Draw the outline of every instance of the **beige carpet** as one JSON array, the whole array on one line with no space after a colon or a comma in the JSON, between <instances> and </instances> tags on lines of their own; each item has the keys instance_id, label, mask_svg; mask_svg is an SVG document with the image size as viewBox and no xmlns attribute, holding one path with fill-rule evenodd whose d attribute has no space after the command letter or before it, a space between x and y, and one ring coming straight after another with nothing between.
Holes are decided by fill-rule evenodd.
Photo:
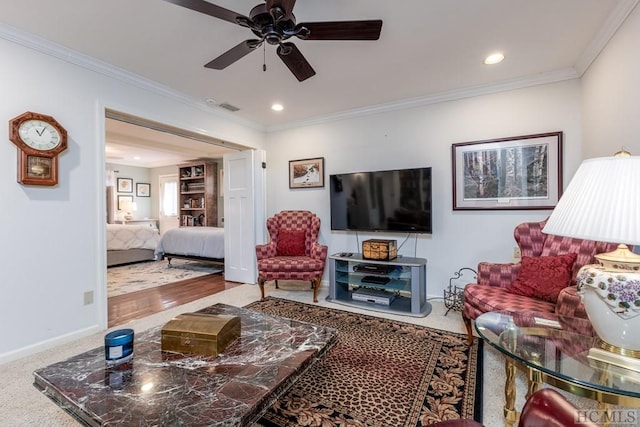
<instances>
[{"instance_id":1,"label":"beige carpet","mask_svg":"<svg viewBox=\"0 0 640 427\"><path fill-rule=\"evenodd\" d=\"M210 274L220 273L222 270L219 265L204 262L176 259L172 259L170 266L166 260L145 262L107 268L107 284L108 296L112 297L181 281Z\"/></svg>"}]
</instances>

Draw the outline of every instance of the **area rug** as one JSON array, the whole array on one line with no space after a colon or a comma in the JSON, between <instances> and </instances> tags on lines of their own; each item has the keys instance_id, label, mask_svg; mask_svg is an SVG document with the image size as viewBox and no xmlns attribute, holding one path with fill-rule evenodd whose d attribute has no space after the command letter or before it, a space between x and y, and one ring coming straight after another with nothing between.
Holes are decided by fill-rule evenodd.
<instances>
[{"instance_id":1,"label":"area rug","mask_svg":"<svg viewBox=\"0 0 640 427\"><path fill-rule=\"evenodd\" d=\"M475 338L471 347L467 346L465 335L329 308L268 297L263 301L251 303L247 308L265 313L332 327L340 331L337 343L324 358L314 364L293 386L287 393L274 404L260 421L263 426L291 427L296 426L377 426L381 427L402 426L424 426L438 421L462 418L473 419L482 422L482 342Z\"/></svg>"},{"instance_id":2,"label":"area rug","mask_svg":"<svg viewBox=\"0 0 640 427\"><path fill-rule=\"evenodd\" d=\"M168 284L210 274L220 273L223 270L218 265L202 262L177 259L172 259L170 267L166 260L160 261L151 261L121 266L111 267L107 269L107 284L108 296L112 297Z\"/></svg>"}]
</instances>

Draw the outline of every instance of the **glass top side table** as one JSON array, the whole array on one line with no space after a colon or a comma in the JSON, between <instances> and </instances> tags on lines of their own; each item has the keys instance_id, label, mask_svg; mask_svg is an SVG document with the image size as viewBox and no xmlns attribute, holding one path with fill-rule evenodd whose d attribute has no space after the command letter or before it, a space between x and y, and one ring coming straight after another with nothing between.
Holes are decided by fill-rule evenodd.
<instances>
[{"instance_id":1,"label":"glass top side table","mask_svg":"<svg viewBox=\"0 0 640 427\"><path fill-rule=\"evenodd\" d=\"M543 382L580 396L596 400L600 409L607 410L609 403L626 407L640 407L640 373L591 359L587 356L589 349L595 345L597 338L588 320L546 313L529 312L512 315L497 313L484 313L475 320L475 327L481 338L504 355L506 376L504 416L509 427L517 422L518 414L515 408L515 367L525 370L528 376L528 386L527 397L540 388Z\"/></svg>"}]
</instances>

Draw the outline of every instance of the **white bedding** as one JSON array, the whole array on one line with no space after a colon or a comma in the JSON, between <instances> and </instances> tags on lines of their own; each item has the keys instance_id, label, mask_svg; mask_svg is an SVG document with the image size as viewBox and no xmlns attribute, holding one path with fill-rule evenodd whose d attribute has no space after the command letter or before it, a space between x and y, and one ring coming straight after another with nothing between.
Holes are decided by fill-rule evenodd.
<instances>
[{"instance_id":1,"label":"white bedding","mask_svg":"<svg viewBox=\"0 0 640 427\"><path fill-rule=\"evenodd\" d=\"M107 224L107 250L123 250L137 248L155 250L160 239L159 231L155 228L147 226L116 224Z\"/></svg>"},{"instance_id":2,"label":"white bedding","mask_svg":"<svg viewBox=\"0 0 640 427\"><path fill-rule=\"evenodd\" d=\"M168 230L161 237L156 249L156 255L159 260L165 254L170 254L220 259L224 259L224 228L214 227L181 227Z\"/></svg>"}]
</instances>

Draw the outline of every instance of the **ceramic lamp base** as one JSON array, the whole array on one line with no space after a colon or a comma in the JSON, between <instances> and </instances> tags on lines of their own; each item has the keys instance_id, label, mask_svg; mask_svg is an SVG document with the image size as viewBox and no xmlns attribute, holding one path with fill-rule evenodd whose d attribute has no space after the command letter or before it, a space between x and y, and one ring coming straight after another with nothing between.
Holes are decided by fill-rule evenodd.
<instances>
[{"instance_id":1,"label":"ceramic lamp base","mask_svg":"<svg viewBox=\"0 0 640 427\"><path fill-rule=\"evenodd\" d=\"M583 266L578 275L578 289L588 316L596 333L600 339L610 346L607 351L616 353L615 348L619 348L621 353L629 355L635 352L640 356L640 301L640 273L632 272L616 272L606 271L602 266L592 265Z\"/></svg>"}]
</instances>

